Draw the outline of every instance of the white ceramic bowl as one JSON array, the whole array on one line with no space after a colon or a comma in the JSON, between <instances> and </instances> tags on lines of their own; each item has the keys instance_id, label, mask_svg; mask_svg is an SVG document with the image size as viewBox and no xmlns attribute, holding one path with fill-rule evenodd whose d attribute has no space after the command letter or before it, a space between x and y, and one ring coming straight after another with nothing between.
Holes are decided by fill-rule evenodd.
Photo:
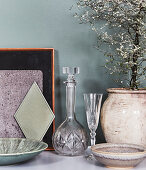
<instances>
[{"instance_id":1,"label":"white ceramic bowl","mask_svg":"<svg viewBox=\"0 0 146 170\"><path fill-rule=\"evenodd\" d=\"M116 144L108 143L104 143L102 144L98 144L91 147L91 150L93 154L96 159L107 167L114 168L130 168L134 167L140 163L142 161L143 161L146 156L146 152L144 147L142 146L130 144Z\"/></svg>"}]
</instances>

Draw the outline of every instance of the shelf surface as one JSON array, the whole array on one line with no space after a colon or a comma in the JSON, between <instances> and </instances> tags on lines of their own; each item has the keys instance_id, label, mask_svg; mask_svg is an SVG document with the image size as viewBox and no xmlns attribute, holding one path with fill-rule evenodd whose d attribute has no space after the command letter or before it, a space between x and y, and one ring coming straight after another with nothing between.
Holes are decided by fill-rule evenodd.
<instances>
[{"instance_id":1,"label":"shelf surface","mask_svg":"<svg viewBox=\"0 0 146 170\"><path fill-rule=\"evenodd\" d=\"M70 157L57 155L54 151L45 151L33 159L24 163L16 164L17 165L2 166L1 165L0 170L9 170L13 169L18 170L16 169L29 170L110 170L102 165L96 161L87 161L84 156ZM145 170L146 168L146 158L144 161L140 163L137 167L133 168L133 170Z\"/></svg>"}]
</instances>

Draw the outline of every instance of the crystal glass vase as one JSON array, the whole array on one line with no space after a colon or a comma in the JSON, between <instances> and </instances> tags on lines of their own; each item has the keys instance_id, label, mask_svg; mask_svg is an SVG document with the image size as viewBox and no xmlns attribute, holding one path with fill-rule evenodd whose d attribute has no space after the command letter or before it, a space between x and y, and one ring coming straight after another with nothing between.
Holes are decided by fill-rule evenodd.
<instances>
[{"instance_id":1,"label":"crystal glass vase","mask_svg":"<svg viewBox=\"0 0 146 170\"><path fill-rule=\"evenodd\" d=\"M75 100L76 82L74 76L75 74L79 74L79 67L75 68L63 67L63 72L64 74L68 74L68 78L66 82L65 81L66 87L66 109L67 115L66 119L58 128L55 132L53 136L53 146L56 152L62 155L74 156L83 154L84 152L87 148L87 134L82 125L76 120L75 111Z\"/></svg>"}]
</instances>

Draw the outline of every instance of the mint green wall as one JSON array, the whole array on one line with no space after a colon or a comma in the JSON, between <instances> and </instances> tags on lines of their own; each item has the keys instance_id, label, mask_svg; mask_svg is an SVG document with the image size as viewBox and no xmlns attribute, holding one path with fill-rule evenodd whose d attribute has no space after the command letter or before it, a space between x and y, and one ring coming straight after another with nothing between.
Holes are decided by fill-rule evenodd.
<instances>
[{"instance_id":1,"label":"mint green wall","mask_svg":"<svg viewBox=\"0 0 146 170\"><path fill-rule=\"evenodd\" d=\"M81 72L77 79L78 80L77 93L76 111L77 119L87 128L84 109L83 96L83 92L101 92L105 94L105 89L109 87L113 87L115 86L109 78L109 76L104 73L104 69L100 67L104 64L104 56L100 53L93 47L96 42L96 35L90 29L87 25L80 25L77 20L73 16L74 12L69 10L72 5L75 4L76 0L9 0L0 0L0 48L7 47L15 48L18 47L32 48L45 47L55 48L55 93L56 103L55 107L56 117L56 127L61 123L65 116L65 87L62 82L65 80L65 76L62 73L62 66L79 66ZM98 141L101 141L102 139L99 128L98 131Z\"/></svg>"}]
</instances>

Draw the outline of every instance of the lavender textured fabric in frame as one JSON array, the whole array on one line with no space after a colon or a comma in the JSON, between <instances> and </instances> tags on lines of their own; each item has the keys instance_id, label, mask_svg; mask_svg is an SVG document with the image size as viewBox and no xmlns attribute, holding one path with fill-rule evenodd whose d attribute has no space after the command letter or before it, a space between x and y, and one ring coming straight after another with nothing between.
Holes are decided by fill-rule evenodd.
<instances>
[{"instance_id":1,"label":"lavender textured fabric in frame","mask_svg":"<svg viewBox=\"0 0 146 170\"><path fill-rule=\"evenodd\" d=\"M14 117L14 115L17 110L19 106L22 102L25 96L29 90L35 80L36 84L37 83L41 90L43 89L43 75L41 71L39 70L0 70L0 126L0 137L24 137L24 136L21 130Z\"/></svg>"}]
</instances>

